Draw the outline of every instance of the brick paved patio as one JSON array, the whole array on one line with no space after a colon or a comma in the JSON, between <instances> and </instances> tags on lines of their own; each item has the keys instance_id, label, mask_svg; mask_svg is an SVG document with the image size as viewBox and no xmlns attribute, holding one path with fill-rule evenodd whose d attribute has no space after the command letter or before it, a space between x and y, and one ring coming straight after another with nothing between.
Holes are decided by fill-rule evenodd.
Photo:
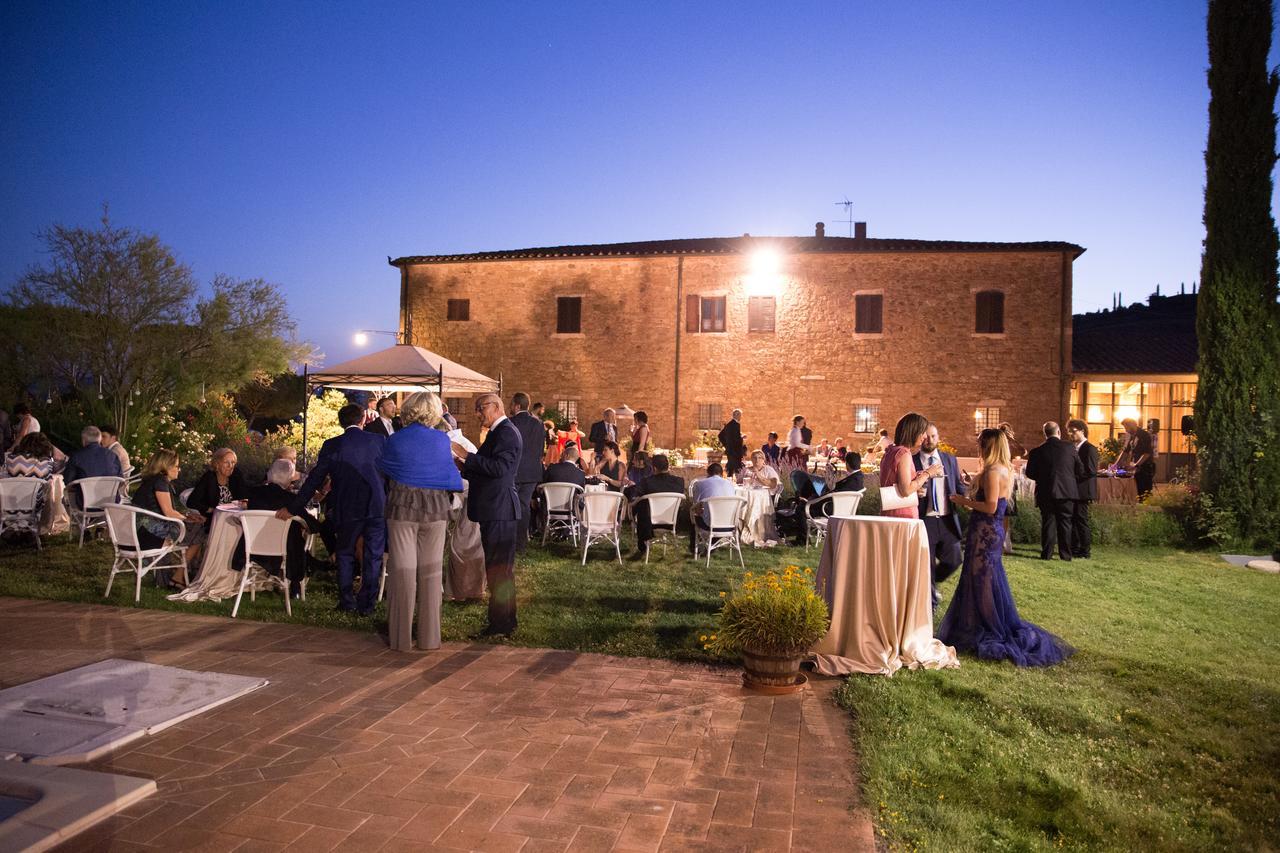
<instances>
[{"instance_id":1,"label":"brick paved patio","mask_svg":"<svg viewBox=\"0 0 1280 853\"><path fill-rule=\"evenodd\" d=\"M449 849L494 851L693 850L873 850L871 823L855 806L854 762L845 715L829 701L830 681L796 696L772 698L746 694L733 671L660 661L501 646L449 644L436 653L392 654L375 635L144 610L0 598L0 685L8 686L113 656L272 679L269 687L133 744L88 767L158 779L159 793L69 843L62 850L351 851Z\"/></svg>"}]
</instances>

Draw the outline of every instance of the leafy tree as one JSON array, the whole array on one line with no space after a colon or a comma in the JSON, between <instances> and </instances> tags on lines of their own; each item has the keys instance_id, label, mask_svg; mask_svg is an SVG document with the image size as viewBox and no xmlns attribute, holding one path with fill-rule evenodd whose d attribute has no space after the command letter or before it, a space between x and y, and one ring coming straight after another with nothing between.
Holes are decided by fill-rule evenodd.
<instances>
[{"instance_id":1,"label":"leafy tree","mask_svg":"<svg viewBox=\"0 0 1280 853\"><path fill-rule=\"evenodd\" d=\"M259 374L251 381L236 390L232 396L251 427L258 418L270 421L288 421L296 415L304 394L304 381L301 375L289 371L273 376L264 372Z\"/></svg>"},{"instance_id":2,"label":"leafy tree","mask_svg":"<svg viewBox=\"0 0 1280 853\"><path fill-rule=\"evenodd\" d=\"M1266 66L1274 20L1270 0L1210 0L1208 17L1210 99L1204 219L1206 230L1197 313L1199 387L1196 408L1202 486L1218 511L1233 519L1237 534L1249 541L1273 537L1280 520L1280 311L1277 307L1277 254L1280 243L1271 210L1272 172L1276 162L1276 118L1274 107L1280 76Z\"/></svg>"},{"instance_id":3,"label":"leafy tree","mask_svg":"<svg viewBox=\"0 0 1280 853\"><path fill-rule=\"evenodd\" d=\"M105 212L99 228L87 229L54 225L41 233L49 259L26 273L13 288L5 316L7 346L29 378L43 378L62 387L81 388L81 397L96 396L100 382L104 403L123 434L130 420L155 412L161 403L188 405L209 394L232 391L262 373L279 373L308 348L292 340L294 328L283 296L275 286L260 279L239 280L219 275L211 283L211 294L201 297L192 274L156 236L112 225Z\"/></svg>"}]
</instances>

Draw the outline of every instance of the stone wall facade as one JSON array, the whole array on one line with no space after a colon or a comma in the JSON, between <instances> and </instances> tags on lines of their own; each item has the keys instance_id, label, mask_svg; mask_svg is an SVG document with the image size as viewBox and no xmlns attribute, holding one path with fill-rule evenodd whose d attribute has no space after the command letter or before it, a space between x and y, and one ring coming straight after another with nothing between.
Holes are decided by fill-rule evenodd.
<instances>
[{"instance_id":1,"label":"stone wall facade","mask_svg":"<svg viewBox=\"0 0 1280 853\"><path fill-rule=\"evenodd\" d=\"M624 404L647 411L655 440L661 447L688 446L703 414L726 418L734 407L743 409L743 430L755 446L773 429L784 443L794 414L805 414L817 440L842 437L855 448L874 439L872 431L855 432L855 411L878 405L878 426L891 430L899 416L914 409L938 423L943 438L965 456L975 453L975 411L991 407L1034 446L1042 421L1065 418L1069 402L1071 327L1071 251L802 252L782 256L775 276L755 276L749 254L426 261L402 260L402 330L411 315L412 342L503 381L505 397L520 389L549 406L575 400L583 432L605 407ZM726 327L723 333L686 332L688 295L726 296ZM1004 293L1004 333L975 333L975 293L991 289ZM855 294L883 294L883 333L855 334ZM748 331L748 297L771 293L776 297L774 331ZM583 296L580 334L556 334L558 296ZM446 320L448 299L469 299L469 320ZM468 404L463 420L468 433L476 427Z\"/></svg>"}]
</instances>

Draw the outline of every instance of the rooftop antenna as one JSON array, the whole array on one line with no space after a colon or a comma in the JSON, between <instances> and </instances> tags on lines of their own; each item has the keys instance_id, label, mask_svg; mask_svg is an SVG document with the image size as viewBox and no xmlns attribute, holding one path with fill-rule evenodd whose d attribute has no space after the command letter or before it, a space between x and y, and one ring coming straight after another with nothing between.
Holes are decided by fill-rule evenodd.
<instances>
[{"instance_id":1,"label":"rooftop antenna","mask_svg":"<svg viewBox=\"0 0 1280 853\"><path fill-rule=\"evenodd\" d=\"M835 203L836 206L842 206L845 210L846 220L837 220L837 222L844 223L849 226L849 237L853 237L853 229L854 221L852 215L852 203L845 194L844 201Z\"/></svg>"}]
</instances>

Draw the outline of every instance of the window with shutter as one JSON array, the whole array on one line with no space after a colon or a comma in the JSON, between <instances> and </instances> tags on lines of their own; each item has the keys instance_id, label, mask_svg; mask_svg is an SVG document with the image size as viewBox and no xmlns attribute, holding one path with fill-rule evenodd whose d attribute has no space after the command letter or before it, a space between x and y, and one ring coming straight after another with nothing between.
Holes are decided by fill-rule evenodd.
<instances>
[{"instance_id":1,"label":"window with shutter","mask_svg":"<svg viewBox=\"0 0 1280 853\"><path fill-rule=\"evenodd\" d=\"M1002 291L979 291L975 296L975 332L983 334L1000 334L1004 332L1004 295Z\"/></svg>"},{"instance_id":2,"label":"window with shutter","mask_svg":"<svg viewBox=\"0 0 1280 853\"><path fill-rule=\"evenodd\" d=\"M469 321L469 299L449 299L447 302L447 321Z\"/></svg>"},{"instance_id":3,"label":"window with shutter","mask_svg":"<svg viewBox=\"0 0 1280 853\"><path fill-rule=\"evenodd\" d=\"M685 329L686 333L697 333L700 329L701 305L701 298L697 295L687 295L685 302Z\"/></svg>"},{"instance_id":4,"label":"window with shutter","mask_svg":"<svg viewBox=\"0 0 1280 853\"><path fill-rule=\"evenodd\" d=\"M725 332L726 296L719 297L705 297L701 299L701 332Z\"/></svg>"},{"instance_id":5,"label":"window with shutter","mask_svg":"<svg viewBox=\"0 0 1280 853\"><path fill-rule=\"evenodd\" d=\"M761 297L750 297L748 307L748 332L775 332L775 297L769 296Z\"/></svg>"},{"instance_id":6,"label":"window with shutter","mask_svg":"<svg viewBox=\"0 0 1280 853\"><path fill-rule=\"evenodd\" d=\"M581 315L582 297L557 297L557 325L556 332L562 334L581 333Z\"/></svg>"},{"instance_id":7,"label":"window with shutter","mask_svg":"<svg viewBox=\"0 0 1280 853\"><path fill-rule=\"evenodd\" d=\"M855 333L870 334L883 333L883 294L857 294L855 298Z\"/></svg>"}]
</instances>

